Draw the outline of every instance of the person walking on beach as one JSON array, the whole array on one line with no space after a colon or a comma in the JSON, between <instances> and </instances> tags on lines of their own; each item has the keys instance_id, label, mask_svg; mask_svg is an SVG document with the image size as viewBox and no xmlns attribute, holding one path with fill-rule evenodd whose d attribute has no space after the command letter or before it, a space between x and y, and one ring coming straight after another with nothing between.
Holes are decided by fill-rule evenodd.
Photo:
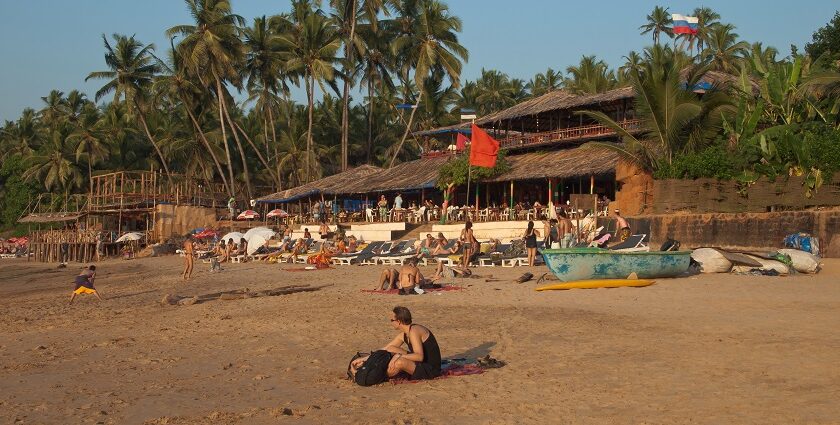
<instances>
[{"instance_id":1,"label":"person walking on beach","mask_svg":"<svg viewBox=\"0 0 840 425\"><path fill-rule=\"evenodd\" d=\"M412 323L412 315L407 307L397 306L392 311L390 318L391 326L400 332L391 342L386 345L383 349L393 354L386 373L390 379L402 373L408 374L412 380L418 380L433 379L441 375L441 358L440 349L434 335L427 327ZM406 348L401 347L405 344Z\"/></svg>"},{"instance_id":2,"label":"person walking on beach","mask_svg":"<svg viewBox=\"0 0 840 425\"><path fill-rule=\"evenodd\" d=\"M619 209L614 209L614 217L616 221L616 237L621 241L625 241L632 233L629 225L626 219L620 215Z\"/></svg>"},{"instance_id":3,"label":"person walking on beach","mask_svg":"<svg viewBox=\"0 0 840 425\"><path fill-rule=\"evenodd\" d=\"M102 298L94 286L94 282L96 275L96 269L95 265L91 265L86 268L76 277L74 282L75 286L70 298L69 304L72 304L76 296L82 294L94 294L100 301L104 300Z\"/></svg>"},{"instance_id":4,"label":"person walking on beach","mask_svg":"<svg viewBox=\"0 0 840 425\"><path fill-rule=\"evenodd\" d=\"M182 274L183 280L190 280L193 269L194 263L194 246L193 237L190 233L187 237L183 245L185 263L184 270Z\"/></svg>"},{"instance_id":5,"label":"person walking on beach","mask_svg":"<svg viewBox=\"0 0 840 425\"><path fill-rule=\"evenodd\" d=\"M533 267L535 264L535 260L537 248L537 239L539 236L539 232L535 230L533 221L529 221L524 237L523 237L527 251L527 257L529 266Z\"/></svg>"},{"instance_id":6,"label":"person walking on beach","mask_svg":"<svg viewBox=\"0 0 840 425\"><path fill-rule=\"evenodd\" d=\"M472 222L468 220L465 224L465 228L461 231L460 239L463 244L464 255L462 261L462 266L465 268L469 268L470 261L474 252L476 252L479 248L478 242L475 238L472 228Z\"/></svg>"}]
</instances>

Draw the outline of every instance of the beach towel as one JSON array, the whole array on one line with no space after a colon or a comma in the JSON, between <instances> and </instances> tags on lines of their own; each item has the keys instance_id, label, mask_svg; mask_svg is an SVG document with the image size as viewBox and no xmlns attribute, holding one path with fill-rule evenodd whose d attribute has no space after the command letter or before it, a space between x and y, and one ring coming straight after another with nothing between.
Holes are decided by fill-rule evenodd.
<instances>
[{"instance_id":1,"label":"beach towel","mask_svg":"<svg viewBox=\"0 0 840 425\"><path fill-rule=\"evenodd\" d=\"M399 376L388 381L395 385L402 384L411 384L426 381L430 381L444 379L457 376L462 376L482 374L486 371L478 365L473 363L461 364L463 363L449 363L441 366L441 376L428 380L412 380L406 377Z\"/></svg>"},{"instance_id":2,"label":"beach towel","mask_svg":"<svg viewBox=\"0 0 840 425\"><path fill-rule=\"evenodd\" d=\"M305 267L290 268L286 268L282 269L282 270L290 272L298 272L313 271L327 269L333 268L328 266L320 264L317 264L317 265Z\"/></svg>"},{"instance_id":3,"label":"beach towel","mask_svg":"<svg viewBox=\"0 0 840 425\"><path fill-rule=\"evenodd\" d=\"M423 289L423 291L427 293L434 292L444 292L461 290L465 289L463 287L455 286L444 286L439 288L433 288ZM392 289L386 290L376 289L372 290L368 289L361 289L362 292L378 294L399 294L399 289Z\"/></svg>"}]
</instances>

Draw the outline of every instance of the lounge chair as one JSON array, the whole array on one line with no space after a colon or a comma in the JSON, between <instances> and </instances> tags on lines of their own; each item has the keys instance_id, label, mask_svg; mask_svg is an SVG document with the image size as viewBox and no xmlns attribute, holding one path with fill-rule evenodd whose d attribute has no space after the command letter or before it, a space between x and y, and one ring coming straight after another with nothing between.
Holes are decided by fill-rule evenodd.
<instances>
[{"instance_id":1,"label":"lounge chair","mask_svg":"<svg viewBox=\"0 0 840 425\"><path fill-rule=\"evenodd\" d=\"M608 248L611 250L626 252L646 252L650 251L650 247L646 244L647 238L647 234L630 235L626 240Z\"/></svg>"},{"instance_id":2,"label":"lounge chair","mask_svg":"<svg viewBox=\"0 0 840 425\"><path fill-rule=\"evenodd\" d=\"M298 255L296 262L300 264L306 264L309 258L318 254L320 251L324 242L322 241L316 241L310 248L306 253Z\"/></svg>"},{"instance_id":3,"label":"lounge chair","mask_svg":"<svg viewBox=\"0 0 840 425\"><path fill-rule=\"evenodd\" d=\"M370 252L360 256L356 259L359 265L376 265L377 263L375 257L380 255L383 253L388 254L395 243L393 242L385 242L377 249L375 249Z\"/></svg>"},{"instance_id":4,"label":"lounge chair","mask_svg":"<svg viewBox=\"0 0 840 425\"><path fill-rule=\"evenodd\" d=\"M377 255L372 258L375 265L380 263L385 264L386 261L390 261L390 257L395 254L402 254L408 242L409 241L401 241L395 245L392 245L390 251Z\"/></svg>"},{"instance_id":5,"label":"lounge chair","mask_svg":"<svg viewBox=\"0 0 840 425\"><path fill-rule=\"evenodd\" d=\"M448 254L442 255L438 255L430 256L424 256L419 260L424 266L428 266L430 260L436 262L441 258L445 258L451 255L456 255L454 254ZM447 244L442 248L448 250L452 249L457 242L456 238L447 241Z\"/></svg>"},{"instance_id":6,"label":"lounge chair","mask_svg":"<svg viewBox=\"0 0 840 425\"><path fill-rule=\"evenodd\" d=\"M417 240L410 240L406 242L403 250L383 257L381 259L382 264L393 265L403 265L404 261L409 258L417 256L414 246Z\"/></svg>"},{"instance_id":7,"label":"lounge chair","mask_svg":"<svg viewBox=\"0 0 840 425\"><path fill-rule=\"evenodd\" d=\"M367 245L360 251L351 253L340 254L332 257L333 264L340 265L351 265L353 261L359 258L365 258L368 254L372 254L378 249L380 249L385 242L372 242Z\"/></svg>"},{"instance_id":8,"label":"lounge chair","mask_svg":"<svg viewBox=\"0 0 840 425\"><path fill-rule=\"evenodd\" d=\"M501 258L504 252L508 250L511 245L509 244L500 244L497 250L489 252L484 256L478 259L480 267L490 267L495 266L497 261L501 265Z\"/></svg>"}]
</instances>

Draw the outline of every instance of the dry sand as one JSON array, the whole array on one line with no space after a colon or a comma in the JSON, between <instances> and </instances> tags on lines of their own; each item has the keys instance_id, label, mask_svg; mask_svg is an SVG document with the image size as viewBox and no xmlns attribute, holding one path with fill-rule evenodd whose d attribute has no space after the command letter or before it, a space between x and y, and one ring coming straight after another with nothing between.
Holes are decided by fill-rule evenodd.
<instances>
[{"instance_id":1,"label":"dry sand","mask_svg":"<svg viewBox=\"0 0 840 425\"><path fill-rule=\"evenodd\" d=\"M200 262L192 282L180 282L181 258L169 257L99 263L97 286L107 299L102 303L87 295L68 307L67 301L78 266L65 269L17 260L0 259L0 423L101 424L414 423L840 423L840 260L826 260L824 272L816 276L774 277L707 275L660 281L650 287L536 293L534 283L512 283L524 269L478 268L477 274L502 281L456 280L467 290L407 297L363 293L359 290L370 287L380 267L356 266L309 272L285 272L280 265L230 264L223 273L209 274ZM491 355L510 364L483 374L412 384L360 388L343 379L348 360L355 351L380 347L395 334L388 324L389 309L398 304L409 306L417 322L427 325L438 337L444 357ZM159 305L166 293L191 296L235 289L269 289L294 284L333 284L316 292L178 306ZM547 269L530 270L538 275Z\"/></svg>"}]
</instances>

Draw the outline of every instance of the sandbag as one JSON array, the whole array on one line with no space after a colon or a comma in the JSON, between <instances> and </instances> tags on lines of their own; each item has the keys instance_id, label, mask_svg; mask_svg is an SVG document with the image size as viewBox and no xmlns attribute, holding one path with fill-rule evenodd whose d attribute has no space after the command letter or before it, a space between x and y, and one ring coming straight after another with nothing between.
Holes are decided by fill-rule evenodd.
<instances>
[{"instance_id":1,"label":"sandbag","mask_svg":"<svg viewBox=\"0 0 840 425\"><path fill-rule=\"evenodd\" d=\"M806 273L817 273L820 267L819 262L819 258L810 253L796 249L781 249L777 252L788 255L791 259L794 268L797 272Z\"/></svg>"},{"instance_id":2,"label":"sandbag","mask_svg":"<svg viewBox=\"0 0 840 425\"><path fill-rule=\"evenodd\" d=\"M699 264L701 273L728 273L732 268L732 263L728 260L718 251L712 248L699 248L692 251L691 258Z\"/></svg>"},{"instance_id":3,"label":"sandbag","mask_svg":"<svg viewBox=\"0 0 840 425\"><path fill-rule=\"evenodd\" d=\"M780 275L788 275L790 272L788 266L781 262L776 260L771 260L749 255L750 258L762 264L761 267L741 266L736 266L732 267L732 273L748 273L752 270L756 269L768 271L772 270L776 271Z\"/></svg>"}]
</instances>

